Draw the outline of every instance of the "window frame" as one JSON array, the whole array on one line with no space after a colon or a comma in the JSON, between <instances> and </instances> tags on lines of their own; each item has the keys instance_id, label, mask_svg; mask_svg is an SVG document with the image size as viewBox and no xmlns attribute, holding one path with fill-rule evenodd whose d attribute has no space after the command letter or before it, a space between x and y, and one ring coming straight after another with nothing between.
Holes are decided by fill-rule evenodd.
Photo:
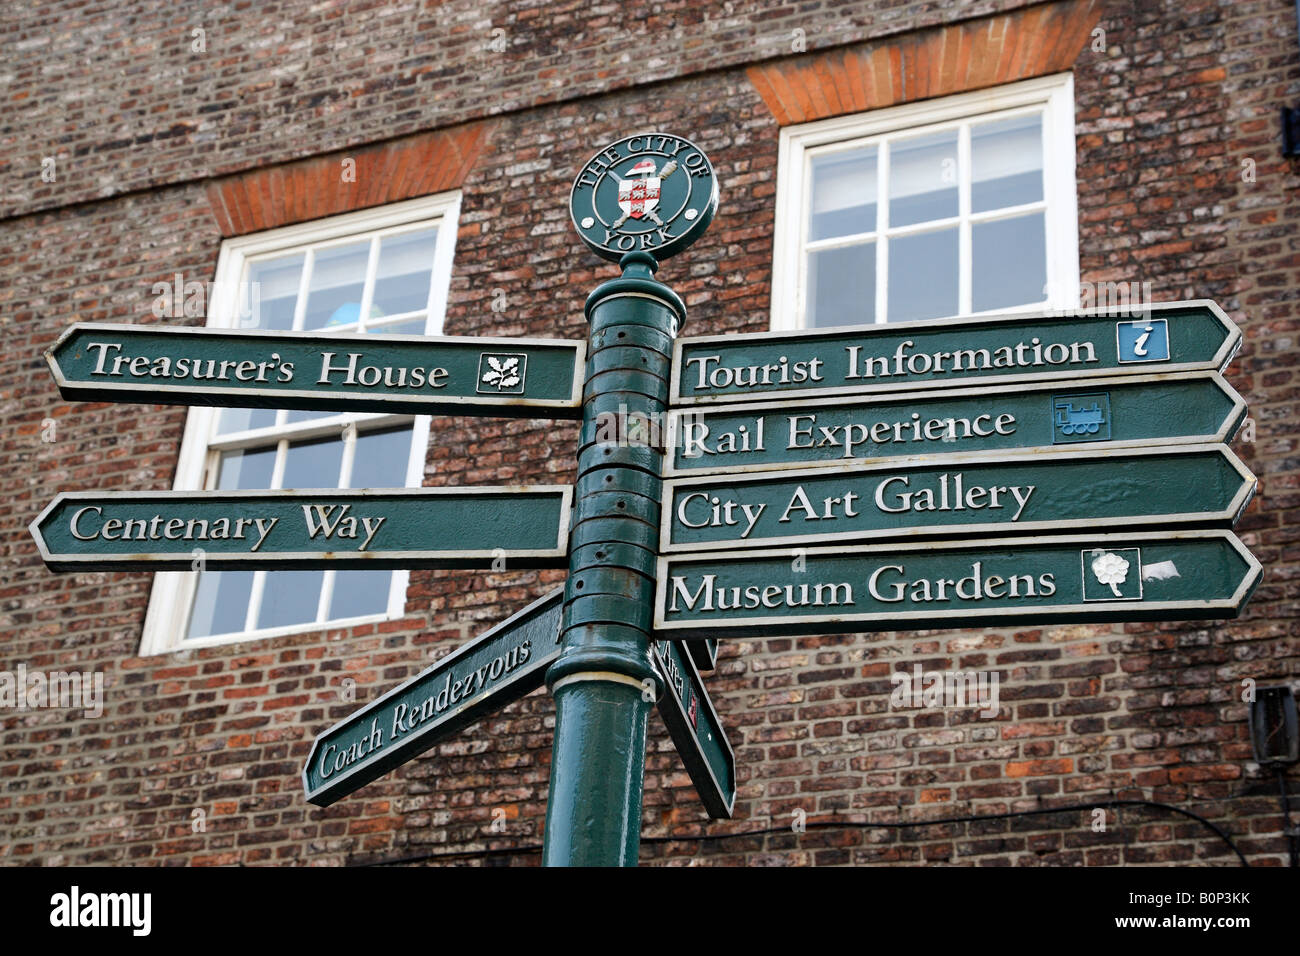
<instances>
[{"instance_id":1,"label":"window frame","mask_svg":"<svg viewBox=\"0 0 1300 956\"><path fill-rule=\"evenodd\" d=\"M1055 310L1077 308L1079 297L1079 260L1073 76L1069 72L966 93L786 127L780 133L774 233L770 330L776 331L806 330L806 216L811 196L811 160L814 154L856 148L884 135L918 135L1035 107L1042 110L1047 293L1043 302L984 312L965 312L926 321L1036 309ZM968 266L959 277L959 304L969 300L972 277ZM961 228L959 263L970 263L969 228ZM878 304L889 277L877 275ZM963 178L970 178L969 156L963 155ZM935 223L925 223L905 230L928 231ZM993 214L979 213L978 218L1002 218L1002 209ZM969 210L963 210L956 221L971 222ZM884 324L887 318L877 307L875 323ZM1008 214L1026 210L1027 206L1006 209Z\"/></svg>"},{"instance_id":2,"label":"window frame","mask_svg":"<svg viewBox=\"0 0 1300 956\"><path fill-rule=\"evenodd\" d=\"M459 221L461 194L458 190L224 240L220 250L205 323L207 328L239 328L238 297L247 266L252 259L384 230L422 224L437 226L425 335L442 335ZM140 656L149 656L380 622L404 616L410 571L392 571L387 609L382 613L193 638L184 637L197 588L198 571L164 571L155 574L140 645ZM264 428L218 436L214 432L222 407L195 405L188 409L172 489L191 492L206 489L215 479L208 466L214 453L249 445ZM419 487L423 484L431 416L359 412L331 414L326 418L273 426L278 439L298 440L337 434L350 422L367 424L366 432L411 423L412 434L404 487ZM355 446L356 428L342 451L346 459Z\"/></svg>"}]
</instances>

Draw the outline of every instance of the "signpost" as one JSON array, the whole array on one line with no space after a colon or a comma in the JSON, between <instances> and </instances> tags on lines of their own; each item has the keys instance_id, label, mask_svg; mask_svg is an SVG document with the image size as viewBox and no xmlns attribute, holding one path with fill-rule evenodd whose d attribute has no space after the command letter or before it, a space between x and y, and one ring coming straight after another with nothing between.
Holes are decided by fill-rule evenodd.
<instances>
[{"instance_id":1,"label":"signpost","mask_svg":"<svg viewBox=\"0 0 1300 956\"><path fill-rule=\"evenodd\" d=\"M1002 452L1033 448L1117 447L1229 441L1246 416L1246 403L1216 371L1182 373L1100 378L1078 388L1052 382L958 388L863 397L693 407L669 412L667 439L670 457L666 475L677 476L717 473L735 474L792 467L868 462L901 456L947 456L957 452Z\"/></svg>"},{"instance_id":2,"label":"signpost","mask_svg":"<svg viewBox=\"0 0 1300 956\"><path fill-rule=\"evenodd\" d=\"M909 391L958 383L1004 384L1050 379L1070 385L1100 376L1223 369L1240 347L1241 333L1214 302L1198 301L1151 305L1147 315L1123 317L1107 310L1089 310L1067 316L1021 313L797 332L682 338L673 347L672 398L679 405L780 398L804 398Z\"/></svg>"},{"instance_id":3,"label":"signpost","mask_svg":"<svg viewBox=\"0 0 1300 956\"><path fill-rule=\"evenodd\" d=\"M734 753L694 663L679 644L669 640L656 640L651 647L655 662L666 687L658 698L658 709L706 810L712 818L731 818L736 794L736 773Z\"/></svg>"},{"instance_id":4,"label":"signpost","mask_svg":"<svg viewBox=\"0 0 1300 956\"><path fill-rule=\"evenodd\" d=\"M729 817L735 800L735 759L697 671L715 664L718 641L705 638L685 648L654 640L652 599L664 450L652 435L597 436L598 427L627 415L657 422L667 407L671 343L686 313L679 296L652 278L659 261L696 242L716 213L719 191L712 166L696 145L671 134L641 134L612 144L593 157L575 180L570 203L575 225L587 247L624 268L624 276L597 289L588 302L589 342L77 324L66 330L46 356L61 395L68 399L347 411L583 418L575 487L529 486L466 489L306 490L60 494L30 525L33 538L50 569L203 569L568 567L569 583L323 734L314 745L302 778L308 800L326 806L546 680L558 706L545 852L548 864L636 862L648 702L655 699L709 814Z\"/></svg>"},{"instance_id":5,"label":"signpost","mask_svg":"<svg viewBox=\"0 0 1300 956\"><path fill-rule=\"evenodd\" d=\"M598 287L588 296L585 312L591 330L578 457L578 485L560 658L546 676L557 706L543 860L548 865L633 865L639 844L648 702L665 691L650 648L655 636L651 596L654 577L663 453L658 443L617 427L612 438L601 439L608 422L661 421L667 405L671 342L687 316L683 301L653 277L660 261L695 242L717 209L718 189L712 165L694 143L668 134L642 134L614 142L591 157L575 179L569 205L576 230L592 251L621 265L623 275Z\"/></svg>"},{"instance_id":6,"label":"signpost","mask_svg":"<svg viewBox=\"0 0 1300 956\"><path fill-rule=\"evenodd\" d=\"M558 638L563 596L562 587L551 592L316 737L303 771L303 786L307 801L325 807L422 753L435 744L543 685L546 670L559 656Z\"/></svg>"},{"instance_id":7,"label":"signpost","mask_svg":"<svg viewBox=\"0 0 1300 956\"><path fill-rule=\"evenodd\" d=\"M318 490L173 492L62 492L30 526L45 564L55 570L159 570L285 568L487 568L504 561L516 567L563 567L567 561L565 542L573 490L568 486L522 486L512 487L390 489L381 491Z\"/></svg>"},{"instance_id":8,"label":"signpost","mask_svg":"<svg viewBox=\"0 0 1300 956\"><path fill-rule=\"evenodd\" d=\"M629 135L595 153L574 179L569 211L584 245L623 270L587 297L588 342L88 325L71 326L46 354L61 394L68 399L326 410L581 418L574 486L59 494L30 527L50 569L449 568L568 568L567 583L318 736L302 774L307 800L324 807L546 682L557 706L543 857L546 865L629 865L637 862L649 702L656 704L708 814L729 818L736 802L736 759L698 671L714 667L720 637L1003 625L1229 618L1238 614L1261 577L1261 565L1228 530L1252 499L1256 480L1225 446L1245 418L1245 403L1219 374L1240 346L1242 334L1212 301L1168 303L1129 316L1094 310L1072 315L1022 313L874 326L674 340L687 315L682 298L653 277L661 261L696 242L716 214L719 192L713 166L694 143L667 133ZM646 427L668 417L668 448Z\"/></svg>"},{"instance_id":9,"label":"signpost","mask_svg":"<svg viewBox=\"0 0 1300 956\"><path fill-rule=\"evenodd\" d=\"M44 563L56 571L198 570L200 565L215 570L249 570L256 567L299 568L342 567L396 568L489 567L495 562L512 562L517 567L564 567L564 537L574 490L563 485L520 485L515 488L402 488L370 492L348 492L332 488L275 492L63 492L30 525Z\"/></svg>"},{"instance_id":10,"label":"signpost","mask_svg":"<svg viewBox=\"0 0 1300 956\"><path fill-rule=\"evenodd\" d=\"M303 771L303 786L307 801L324 808L428 750L432 745L459 732L543 685L547 668L558 659L564 588L558 588L317 736ZM735 762L733 753L693 661L673 642L657 641L654 646L655 661L666 690L656 698L659 711L710 817L731 817L735 798Z\"/></svg>"},{"instance_id":11,"label":"signpost","mask_svg":"<svg viewBox=\"0 0 1300 956\"><path fill-rule=\"evenodd\" d=\"M872 541L903 537L1055 532L1150 526L1232 527L1256 488L1255 476L1223 445L1195 445L1178 447L1056 451L1000 456L975 455L902 459L868 466L846 465L732 477L715 476L665 482L660 552Z\"/></svg>"},{"instance_id":12,"label":"signpost","mask_svg":"<svg viewBox=\"0 0 1300 956\"><path fill-rule=\"evenodd\" d=\"M585 343L559 340L403 335L377 333L321 335L316 333L78 323L67 329L45 355L63 398L84 401L134 401L147 403L405 413L488 414L496 416L578 418Z\"/></svg>"},{"instance_id":13,"label":"signpost","mask_svg":"<svg viewBox=\"0 0 1300 956\"><path fill-rule=\"evenodd\" d=\"M1235 617L1253 592L1262 572L1261 565L1229 531L1176 531L1142 533L1045 536L825 548L739 551L660 557L654 627L665 638L736 634L755 635L820 634L926 628L1090 622L1198 620Z\"/></svg>"}]
</instances>

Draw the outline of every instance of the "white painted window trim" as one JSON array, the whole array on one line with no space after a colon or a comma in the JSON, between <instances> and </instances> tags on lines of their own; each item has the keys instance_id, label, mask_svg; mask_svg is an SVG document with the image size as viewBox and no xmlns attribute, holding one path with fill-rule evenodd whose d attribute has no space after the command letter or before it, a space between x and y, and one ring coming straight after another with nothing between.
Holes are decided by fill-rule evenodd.
<instances>
[{"instance_id":1,"label":"white painted window trim","mask_svg":"<svg viewBox=\"0 0 1300 956\"><path fill-rule=\"evenodd\" d=\"M805 328L805 295L804 216L809 200L809 150L833 144L849 144L883 134L953 125L992 113L1034 107L1043 108L1044 168L1044 198L1046 213L1048 295L1045 304L1038 303L1020 308L1070 309L1079 307L1079 262L1073 77L1069 72L968 93L786 127L780 133L774 238L770 327L774 332ZM969 278L962 276L962 302L969 299ZM877 277L877 294L883 295L884 282ZM877 321L885 320L880 309L876 309Z\"/></svg>"},{"instance_id":2,"label":"white painted window trim","mask_svg":"<svg viewBox=\"0 0 1300 956\"><path fill-rule=\"evenodd\" d=\"M462 194L454 191L226 240L220 251L208 311L208 327L236 327L237 314L234 300L249 259L269 253L292 251L297 247L428 221L438 225L425 335L442 335ZM241 633L190 639L183 638L197 582L198 572L156 572L141 642L141 657L321 630L331 630L403 617L409 571L394 571L385 613L314 623L298 624ZM193 406L188 412L172 490L202 490L210 448L238 446L238 435L226 435L218 442L210 442L220 408ZM406 488L422 486L430 425L430 416L360 414L354 420L378 423L383 420L412 424L412 440L405 481ZM295 438L339 432L339 425L309 421L283 427L281 431L292 430ZM376 264L372 255L368 271L373 272Z\"/></svg>"}]
</instances>

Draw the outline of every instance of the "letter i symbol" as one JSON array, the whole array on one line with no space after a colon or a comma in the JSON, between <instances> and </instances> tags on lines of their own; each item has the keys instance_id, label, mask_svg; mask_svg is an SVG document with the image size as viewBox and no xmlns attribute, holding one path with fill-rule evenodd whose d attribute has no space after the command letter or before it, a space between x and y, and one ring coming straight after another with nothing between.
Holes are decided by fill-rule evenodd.
<instances>
[{"instance_id":1,"label":"letter i symbol","mask_svg":"<svg viewBox=\"0 0 1300 956\"><path fill-rule=\"evenodd\" d=\"M1148 353L1146 343L1153 331L1152 325L1147 325L1136 341L1134 347L1134 354L1138 356L1146 356Z\"/></svg>"}]
</instances>

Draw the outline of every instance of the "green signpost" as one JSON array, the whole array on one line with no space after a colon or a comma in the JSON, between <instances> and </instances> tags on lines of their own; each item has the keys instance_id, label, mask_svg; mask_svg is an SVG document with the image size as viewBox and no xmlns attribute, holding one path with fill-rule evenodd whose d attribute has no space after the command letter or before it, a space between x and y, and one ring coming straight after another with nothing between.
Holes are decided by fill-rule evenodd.
<instances>
[{"instance_id":1,"label":"green signpost","mask_svg":"<svg viewBox=\"0 0 1300 956\"><path fill-rule=\"evenodd\" d=\"M658 709L679 754L709 815L714 818L731 818L736 794L736 771L734 754L693 660L683 650L683 646L668 640L655 640L651 650L665 687L658 700Z\"/></svg>"},{"instance_id":2,"label":"green signpost","mask_svg":"<svg viewBox=\"0 0 1300 956\"><path fill-rule=\"evenodd\" d=\"M666 481L660 549L662 553L707 549L876 541L900 537L1051 532L1148 526L1231 527L1254 494L1256 479L1224 445L1193 445L1176 448L1139 448L957 456L947 460L907 459L866 466L847 465L733 477L717 476Z\"/></svg>"},{"instance_id":3,"label":"green signpost","mask_svg":"<svg viewBox=\"0 0 1300 956\"><path fill-rule=\"evenodd\" d=\"M1166 532L1046 536L824 548L738 551L660 557L654 627L665 639L695 636L810 634L1035 623L1174 621L1236 617L1262 575L1261 565L1230 531L1172 531Z\"/></svg>"},{"instance_id":4,"label":"green signpost","mask_svg":"<svg viewBox=\"0 0 1300 956\"><path fill-rule=\"evenodd\" d=\"M63 398L85 401L134 401L147 403L409 413L490 414L495 416L577 418L585 344L575 341L381 334L334 334L81 323L69 327L45 355Z\"/></svg>"},{"instance_id":5,"label":"green signpost","mask_svg":"<svg viewBox=\"0 0 1300 956\"><path fill-rule=\"evenodd\" d=\"M672 395L676 404L734 402L739 400L872 394L978 381L994 384L1050 379L1071 384L1105 375L1223 369L1239 348L1242 334L1214 302L1204 300L1154 305L1143 315L1119 315L1109 310L1090 310L1068 315L1026 313L795 332L679 338L673 354Z\"/></svg>"},{"instance_id":6,"label":"green signpost","mask_svg":"<svg viewBox=\"0 0 1300 956\"><path fill-rule=\"evenodd\" d=\"M699 147L677 135L634 134L602 148L577 173L569 201L574 227L587 247L623 270L587 297L588 342L76 324L46 354L65 399L327 410L581 418L574 486L60 494L30 526L43 560L51 569L568 568L567 583L317 736L302 774L306 799L325 807L545 682L557 707L542 862L551 865L631 865L637 862L649 704L656 705L708 814L729 818L736 802L736 759L698 671L715 666L719 638L946 627L1230 618L1239 613L1261 576L1261 565L1228 530L1254 494L1255 478L1225 446L1245 418L1245 403L1219 374L1241 344L1241 332L1212 301L1169 303L1124 316L1097 310L1072 315L1027 313L793 332L676 339L687 313L680 297L653 277L661 261L697 242L718 209L715 170ZM654 432L667 416L667 444Z\"/></svg>"},{"instance_id":7,"label":"green signpost","mask_svg":"<svg viewBox=\"0 0 1300 956\"><path fill-rule=\"evenodd\" d=\"M639 844L648 701L664 694L663 679L650 650L655 637L652 603L663 452L658 443L630 428L606 428L612 422L660 422L667 407L671 344L687 314L681 298L653 277L660 260L695 242L717 209L718 189L712 165L693 143L669 134L646 134L621 140L597 152L575 178L570 204L574 224L585 243L597 254L619 262L623 275L598 287L588 296L585 312L590 327L587 371L578 455L578 478L561 656L546 678L557 705L543 860L550 865L635 865Z\"/></svg>"},{"instance_id":8,"label":"green signpost","mask_svg":"<svg viewBox=\"0 0 1300 956\"><path fill-rule=\"evenodd\" d=\"M762 470L871 461L902 456L944 457L959 452L1002 452L1033 448L1066 448L1223 442L1231 438L1246 417L1246 403L1216 371L1101 378L1073 388L1054 381L861 397L694 407L670 411L667 437L670 459L666 474L676 476L717 473L736 474Z\"/></svg>"},{"instance_id":9,"label":"green signpost","mask_svg":"<svg viewBox=\"0 0 1300 956\"><path fill-rule=\"evenodd\" d=\"M159 570L285 568L490 568L494 562L521 567L563 567L567 560L565 542L573 491L568 486L522 486L512 487L391 489L379 491L314 490L174 492L66 492L59 495L30 526L45 564L55 570Z\"/></svg>"},{"instance_id":10,"label":"green signpost","mask_svg":"<svg viewBox=\"0 0 1300 956\"><path fill-rule=\"evenodd\" d=\"M546 669L557 659L563 588L554 590L406 682L317 736L302 773L306 800L321 807L329 805L427 750L431 745L474 724L487 715L543 685Z\"/></svg>"}]
</instances>

